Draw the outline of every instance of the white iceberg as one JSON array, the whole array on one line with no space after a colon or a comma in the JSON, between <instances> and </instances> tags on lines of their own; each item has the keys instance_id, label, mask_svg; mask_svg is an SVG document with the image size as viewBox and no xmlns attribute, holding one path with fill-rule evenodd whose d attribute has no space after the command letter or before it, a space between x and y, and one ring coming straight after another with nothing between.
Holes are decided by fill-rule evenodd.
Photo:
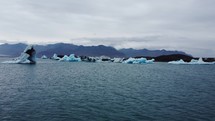
<instances>
[{"instance_id":1,"label":"white iceberg","mask_svg":"<svg viewBox=\"0 0 215 121\"><path fill-rule=\"evenodd\" d=\"M50 58L56 60L60 60L61 58L56 55L58 54L55 54Z\"/></svg>"},{"instance_id":2,"label":"white iceberg","mask_svg":"<svg viewBox=\"0 0 215 121\"><path fill-rule=\"evenodd\" d=\"M214 64L214 62L204 62L202 58L199 58L199 60L196 60L192 59L190 63L189 61L189 64Z\"/></svg>"},{"instance_id":3,"label":"white iceberg","mask_svg":"<svg viewBox=\"0 0 215 121\"><path fill-rule=\"evenodd\" d=\"M111 62L111 58L107 56L102 56L94 58L96 59L96 62Z\"/></svg>"},{"instance_id":4,"label":"white iceberg","mask_svg":"<svg viewBox=\"0 0 215 121\"><path fill-rule=\"evenodd\" d=\"M190 62L185 62L181 59L177 61L173 61L167 62L170 64L188 64L192 65L203 64L207 65L210 64L214 64L214 62L204 62L202 58L199 58L199 60L192 59Z\"/></svg>"},{"instance_id":5,"label":"white iceberg","mask_svg":"<svg viewBox=\"0 0 215 121\"><path fill-rule=\"evenodd\" d=\"M132 64L150 64L154 63L154 59L148 60L145 58L136 58L138 59L134 58L130 58L124 61L123 62L123 63Z\"/></svg>"},{"instance_id":6,"label":"white iceberg","mask_svg":"<svg viewBox=\"0 0 215 121\"><path fill-rule=\"evenodd\" d=\"M177 61L173 61L167 62L170 64L186 64L188 63L183 61L185 60L181 59Z\"/></svg>"},{"instance_id":7,"label":"white iceberg","mask_svg":"<svg viewBox=\"0 0 215 121\"><path fill-rule=\"evenodd\" d=\"M89 62L96 62L96 58L94 57L88 57L87 60Z\"/></svg>"},{"instance_id":8,"label":"white iceberg","mask_svg":"<svg viewBox=\"0 0 215 121\"><path fill-rule=\"evenodd\" d=\"M43 59L47 59L49 58L45 55L44 55L40 58Z\"/></svg>"},{"instance_id":9,"label":"white iceberg","mask_svg":"<svg viewBox=\"0 0 215 121\"><path fill-rule=\"evenodd\" d=\"M79 57L81 58L81 61L88 62L96 62L96 58L94 57L83 56Z\"/></svg>"},{"instance_id":10,"label":"white iceberg","mask_svg":"<svg viewBox=\"0 0 215 121\"><path fill-rule=\"evenodd\" d=\"M33 45L30 45L26 47L26 48L20 56L11 61L6 61L2 63L15 63L20 64L24 63L35 64L36 62L36 52L34 48L33 49Z\"/></svg>"},{"instance_id":11,"label":"white iceberg","mask_svg":"<svg viewBox=\"0 0 215 121\"><path fill-rule=\"evenodd\" d=\"M154 63L155 59L150 59L152 60L146 60L146 63L150 64Z\"/></svg>"},{"instance_id":12,"label":"white iceberg","mask_svg":"<svg viewBox=\"0 0 215 121\"><path fill-rule=\"evenodd\" d=\"M65 55L64 57L59 60L59 61L68 62L80 62L81 60L81 58L77 57L76 58L74 54L72 54L69 56Z\"/></svg>"},{"instance_id":13,"label":"white iceberg","mask_svg":"<svg viewBox=\"0 0 215 121\"><path fill-rule=\"evenodd\" d=\"M111 60L115 63L122 63L123 62L123 58L114 58Z\"/></svg>"}]
</instances>

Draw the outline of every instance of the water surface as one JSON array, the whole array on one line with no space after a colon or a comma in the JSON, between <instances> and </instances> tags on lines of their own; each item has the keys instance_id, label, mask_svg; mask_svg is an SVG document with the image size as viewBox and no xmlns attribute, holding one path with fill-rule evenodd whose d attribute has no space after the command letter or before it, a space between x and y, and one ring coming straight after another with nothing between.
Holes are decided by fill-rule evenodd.
<instances>
[{"instance_id":1,"label":"water surface","mask_svg":"<svg viewBox=\"0 0 215 121\"><path fill-rule=\"evenodd\" d=\"M160 63L141 65L136 65L112 63L88 63L82 62L76 63L60 62L49 60L38 60L37 65L17 64L0 64L0 121L7 121L69 121L73 120L88 121L126 121L124 120L133 121L186 121L215 121L215 65L170 65L166 63ZM0 62L6 59L1 58Z\"/></svg>"}]
</instances>

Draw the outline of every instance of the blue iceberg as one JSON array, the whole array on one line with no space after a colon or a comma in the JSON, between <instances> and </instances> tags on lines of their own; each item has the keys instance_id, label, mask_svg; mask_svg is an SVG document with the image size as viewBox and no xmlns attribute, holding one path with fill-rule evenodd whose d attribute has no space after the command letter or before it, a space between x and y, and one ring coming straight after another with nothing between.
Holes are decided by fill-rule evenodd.
<instances>
[{"instance_id":1,"label":"blue iceberg","mask_svg":"<svg viewBox=\"0 0 215 121\"><path fill-rule=\"evenodd\" d=\"M148 60L145 58L130 58L126 60L121 63L134 64L150 64L154 63L155 60L154 59Z\"/></svg>"},{"instance_id":2,"label":"blue iceberg","mask_svg":"<svg viewBox=\"0 0 215 121\"><path fill-rule=\"evenodd\" d=\"M64 62L80 62L81 60L81 58L77 57L76 58L74 54L72 54L69 56L65 55L64 57L59 60L59 61Z\"/></svg>"}]
</instances>

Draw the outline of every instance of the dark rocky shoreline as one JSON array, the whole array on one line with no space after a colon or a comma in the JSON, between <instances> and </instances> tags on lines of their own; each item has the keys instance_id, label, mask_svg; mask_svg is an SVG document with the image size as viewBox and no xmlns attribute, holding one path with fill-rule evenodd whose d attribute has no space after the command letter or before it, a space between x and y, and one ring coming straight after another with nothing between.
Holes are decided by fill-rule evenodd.
<instances>
[{"instance_id":1,"label":"dark rocky shoreline","mask_svg":"<svg viewBox=\"0 0 215 121\"><path fill-rule=\"evenodd\" d=\"M193 59L199 60L198 59L200 58L198 57L194 57L186 55L180 54L174 54L170 55L164 55L156 57L149 57L139 56L134 58L138 58L143 57L149 59L150 59L154 58L156 62L163 62L176 61L181 59L185 61L185 62L189 62ZM215 60L215 58L203 58L203 61L208 62L214 62Z\"/></svg>"}]
</instances>

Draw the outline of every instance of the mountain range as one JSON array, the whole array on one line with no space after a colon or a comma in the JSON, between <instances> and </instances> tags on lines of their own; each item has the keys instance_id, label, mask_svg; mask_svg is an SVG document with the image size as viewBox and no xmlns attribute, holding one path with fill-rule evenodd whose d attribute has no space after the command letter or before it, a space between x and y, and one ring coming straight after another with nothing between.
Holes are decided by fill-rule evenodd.
<instances>
[{"instance_id":1,"label":"mountain range","mask_svg":"<svg viewBox=\"0 0 215 121\"><path fill-rule=\"evenodd\" d=\"M72 53L81 56L101 56L103 55L111 57L133 57L140 56L151 57L155 57L159 56L164 55L178 54L187 55L185 52L179 51L169 51L162 49L164 50L154 50L142 49L138 50L130 48L128 49L122 49L118 50L112 47L108 46L101 45L95 46L88 46L78 45L63 43L57 43L55 44L39 45L35 45L34 48L36 49L37 53L37 57L41 57L43 55L50 57L55 53L59 55L68 55ZM21 43L13 44L9 44L5 43L7 44L1 44L0 47L0 55L6 55L14 57L19 56L22 51L23 53L23 51L27 45L28 44Z\"/></svg>"}]
</instances>

